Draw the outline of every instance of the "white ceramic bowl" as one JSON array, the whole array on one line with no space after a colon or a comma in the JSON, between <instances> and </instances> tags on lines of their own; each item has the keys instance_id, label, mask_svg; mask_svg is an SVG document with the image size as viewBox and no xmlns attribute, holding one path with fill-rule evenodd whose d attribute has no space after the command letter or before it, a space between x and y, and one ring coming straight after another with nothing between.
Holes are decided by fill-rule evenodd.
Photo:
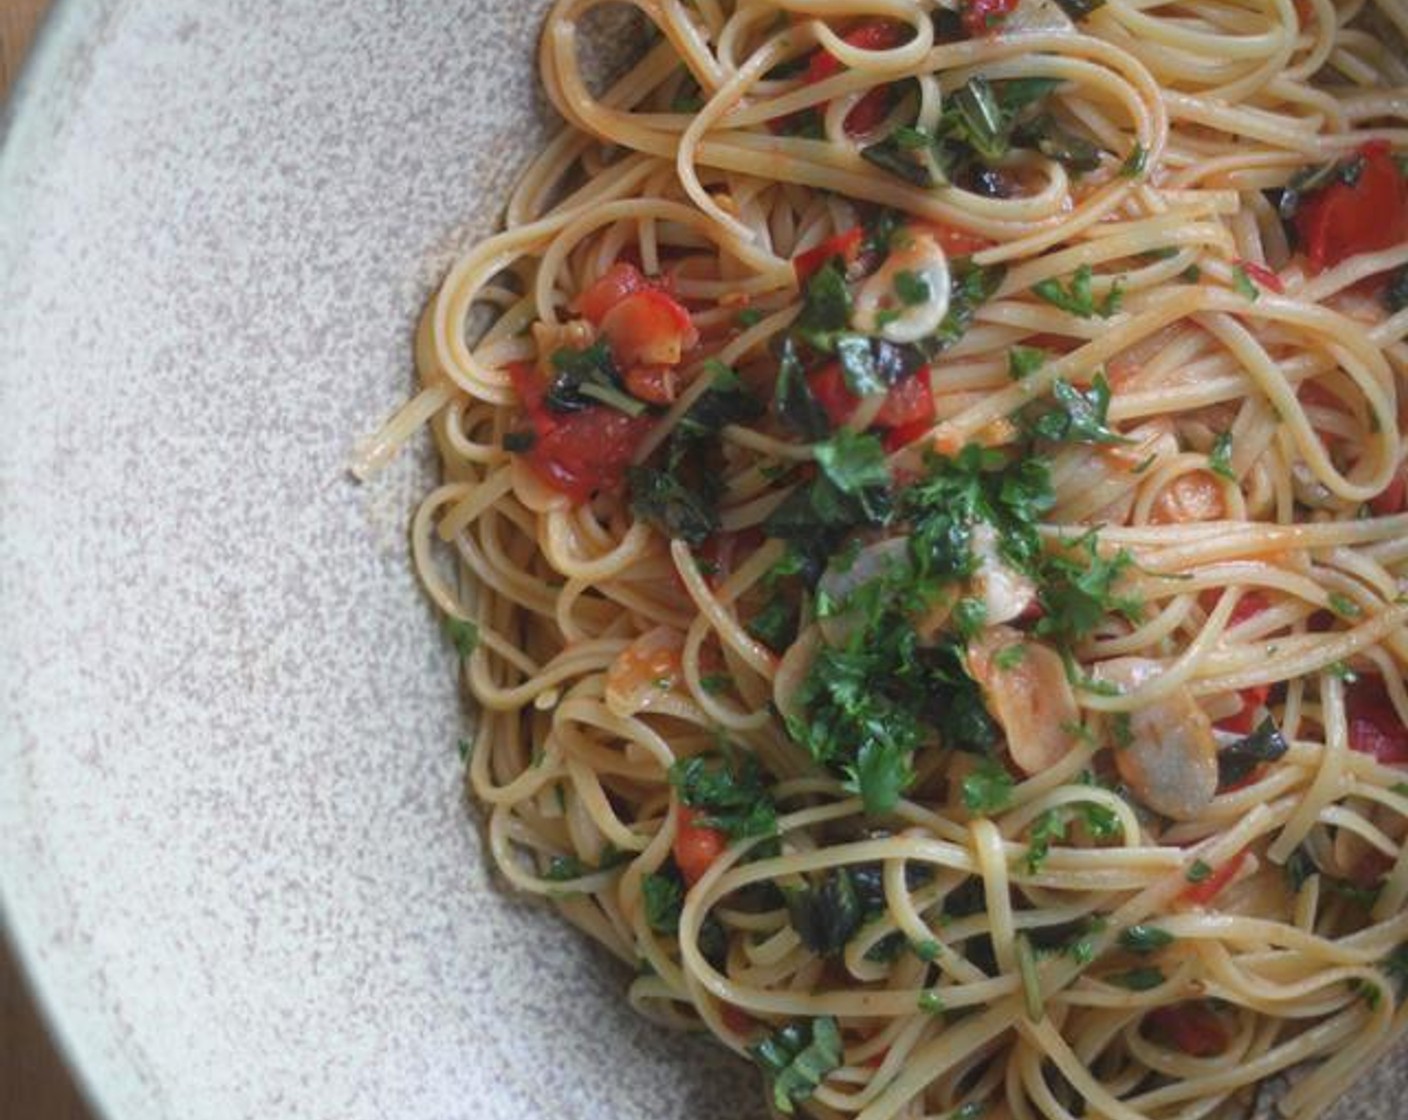
<instances>
[{"instance_id":1,"label":"white ceramic bowl","mask_svg":"<svg viewBox=\"0 0 1408 1120\"><path fill-rule=\"evenodd\" d=\"M406 456L372 485L358 488L344 472L350 447L410 390L413 319L455 252L492 229L517 171L546 133L532 56L544 5L515 2L105 0L61 3L17 94L0 164L0 875L8 931L64 1048L108 1118L701 1117L758 1096L755 1076L702 1041L663 1038L624 1006L625 975L548 912L495 887L461 786L456 741L465 721L450 654L408 568L405 524L433 469L427 454Z\"/></svg>"},{"instance_id":2,"label":"white ceramic bowl","mask_svg":"<svg viewBox=\"0 0 1408 1120\"><path fill-rule=\"evenodd\" d=\"M17 95L0 160L0 886L8 931L55 1030L99 1110L111 1119L737 1117L761 1113L755 1076L702 1041L663 1037L624 1007L625 975L542 908L503 894L488 877L474 813L463 801L455 742L465 720L448 652L407 565L405 521L434 467L410 454L369 487L354 486L343 469L353 438L375 425L409 390L411 324L453 254L492 227L517 171L546 133L532 53L545 4L502 0L74 0L60 5ZM1400 1060L1396 1080L1383 1071L1343 1115L1395 1117L1408 1085Z\"/></svg>"}]
</instances>

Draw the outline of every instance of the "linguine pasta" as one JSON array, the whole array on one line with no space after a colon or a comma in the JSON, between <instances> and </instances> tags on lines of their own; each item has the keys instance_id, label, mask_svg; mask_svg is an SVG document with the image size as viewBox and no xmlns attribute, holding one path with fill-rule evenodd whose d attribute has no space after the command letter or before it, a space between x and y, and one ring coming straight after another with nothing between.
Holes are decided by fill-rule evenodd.
<instances>
[{"instance_id":1,"label":"linguine pasta","mask_svg":"<svg viewBox=\"0 0 1408 1120\"><path fill-rule=\"evenodd\" d=\"M444 480L414 516L418 574L451 625L479 716L467 769L498 868L517 889L541 895L635 970L632 1004L661 1023L701 1028L762 1066L773 1107L831 1118L1237 1117L1275 1095L1285 1116L1320 1115L1408 1022L1408 540L1404 432L1408 350L1408 6L1401 0L1126 0L1018 4L987 0L636 0L643 50L603 93L581 63L597 0L558 0L542 32L541 79L566 123L509 199L505 227L453 266L416 336L420 392L361 450L358 473L371 472L428 422L444 461Z\"/></svg>"}]
</instances>

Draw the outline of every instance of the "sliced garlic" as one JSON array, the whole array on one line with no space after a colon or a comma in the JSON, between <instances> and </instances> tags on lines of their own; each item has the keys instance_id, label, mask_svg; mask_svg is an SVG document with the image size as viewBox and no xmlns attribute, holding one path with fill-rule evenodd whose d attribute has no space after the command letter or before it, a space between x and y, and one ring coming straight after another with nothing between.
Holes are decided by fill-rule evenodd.
<instances>
[{"instance_id":1,"label":"sliced garlic","mask_svg":"<svg viewBox=\"0 0 1408 1120\"><path fill-rule=\"evenodd\" d=\"M852 322L857 329L880 336L893 343L912 343L933 334L940 326L948 312L950 291L950 274L946 254L930 234L910 231L897 248L893 249L879 270L862 282L855 296ZM903 273L909 273L927 289L927 298L914 303L906 303L896 290L896 280Z\"/></svg>"}]
</instances>

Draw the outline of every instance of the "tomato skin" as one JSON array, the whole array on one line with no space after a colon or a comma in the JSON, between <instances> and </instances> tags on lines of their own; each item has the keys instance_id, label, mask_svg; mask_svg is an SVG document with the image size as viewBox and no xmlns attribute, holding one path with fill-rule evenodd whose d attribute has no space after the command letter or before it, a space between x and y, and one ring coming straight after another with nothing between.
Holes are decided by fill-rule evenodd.
<instances>
[{"instance_id":1,"label":"tomato skin","mask_svg":"<svg viewBox=\"0 0 1408 1120\"><path fill-rule=\"evenodd\" d=\"M859 398L847 387L839 362L830 362L807 375L809 387L834 427L844 424L859 405Z\"/></svg>"},{"instance_id":2,"label":"tomato skin","mask_svg":"<svg viewBox=\"0 0 1408 1120\"><path fill-rule=\"evenodd\" d=\"M1216 1013L1203 1003L1184 1003L1167 1007L1159 1007L1146 1014L1143 1021L1158 1036L1186 1055L1203 1058L1217 1056L1225 1051L1229 1041L1227 1030Z\"/></svg>"},{"instance_id":3,"label":"tomato skin","mask_svg":"<svg viewBox=\"0 0 1408 1120\"><path fill-rule=\"evenodd\" d=\"M575 304L576 311L595 325L600 325L607 312L627 297L650 286L649 282L636 266L626 261L616 261L577 297Z\"/></svg>"},{"instance_id":4,"label":"tomato skin","mask_svg":"<svg viewBox=\"0 0 1408 1120\"><path fill-rule=\"evenodd\" d=\"M686 309L665 292L651 287L628 294L605 313L600 324L602 332L610 344L617 365L622 368L677 364L685 352L698 343L698 333Z\"/></svg>"},{"instance_id":5,"label":"tomato skin","mask_svg":"<svg viewBox=\"0 0 1408 1120\"><path fill-rule=\"evenodd\" d=\"M1377 677L1362 677L1346 687L1345 694L1349 745L1352 750L1371 755L1379 762L1388 765L1396 765L1408 762L1408 729L1399 717L1382 680Z\"/></svg>"},{"instance_id":6,"label":"tomato skin","mask_svg":"<svg viewBox=\"0 0 1408 1120\"><path fill-rule=\"evenodd\" d=\"M970 38L979 38L997 30L1005 19L1018 5L1018 0L965 0L962 4L962 22Z\"/></svg>"},{"instance_id":7,"label":"tomato skin","mask_svg":"<svg viewBox=\"0 0 1408 1120\"><path fill-rule=\"evenodd\" d=\"M930 371L927 365L922 367L889 390L884 403L876 415L874 422L879 427L894 428L921 423L927 426L931 425L936 413L935 405L930 384Z\"/></svg>"},{"instance_id":8,"label":"tomato skin","mask_svg":"<svg viewBox=\"0 0 1408 1120\"><path fill-rule=\"evenodd\" d=\"M908 34L905 25L888 20L867 20L840 36L847 44L863 50L887 50L899 45ZM865 93L849 112L844 123L845 131L851 135L863 135L879 125L890 108L891 92L888 84L872 88ZM809 59L805 77L806 84L813 84L839 73L842 68L841 62L824 49L818 49Z\"/></svg>"},{"instance_id":9,"label":"tomato skin","mask_svg":"<svg viewBox=\"0 0 1408 1120\"><path fill-rule=\"evenodd\" d=\"M1240 690L1238 694L1243 707L1235 714L1218 721L1215 725L1219 729L1242 735L1248 735L1255 729L1257 712L1267 703L1271 690L1269 683Z\"/></svg>"},{"instance_id":10,"label":"tomato skin","mask_svg":"<svg viewBox=\"0 0 1408 1120\"><path fill-rule=\"evenodd\" d=\"M958 227L932 221L914 222L916 230L929 234L946 254L951 257L965 257L993 246L996 242Z\"/></svg>"},{"instance_id":11,"label":"tomato skin","mask_svg":"<svg viewBox=\"0 0 1408 1120\"><path fill-rule=\"evenodd\" d=\"M527 452L528 461L542 478L578 505L588 500L594 492L620 486L636 448L655 422L650 416L632 417L606 406L596 406L581 411L548 418L541 426L537 416L533 417L538 437L534 447Z\"/></svg>"},{"instance_id":12,"label":"tomato skin","mask_svg":"<svg viewBox=\"0 0 1408 1120\"><path fill-rule=\"evenodd\" d=\"M672 849L674 858L687 886L691 887L699 881L726 847L726 838L718 830L697 825L695 821L702 815L699 810L681 804L678 809L678 821Z\"/></svg>"},{"instance_id":13,"label":"tomato skin","mask_svg":"<svg viewBox=\"0 0 1408 1120\"><path fill-rule=\"evenodd\" d=\"M1217 868L1200 882L1191 884L1180 893L1179 899L1194 905L1206 905L1238 874L1249 853L1243 849L1221 866Z\"/></svg>"},{"instance_id":14,"label":"tomato skin","mask_svg":"<svg viewBox=\"0 0 1408 1120\"><path fill-rule=\"evenodd\" d=\"M841 37L847 44L858 49L875 51L890 49L900 44L907 31L905 26L890 20L875 19L865 21L845 32ZM824 49L819 49L809 58L805 81L810 85L839 73L842 68L841 62Z\"/></svg>"},{"instance_id":15,"label":"tomato skin","mask_svg":"<svg viewBox=\"0 0 1408 1120\"><path fill-rule=\"evenodd\" d=\"M1356 255L1388 248L1408 239L1408 181L1399 170L1385 141L1370 141L1357 152L1364 165L1355 184L1337 180L1302 199L1292 221L1300 244L1306 255L1312 273L1318 273Z\"/></svg>"},{"instance_id":16,"label":"tomato skin","mask_svg":"<svg viewBox=\"0 0 1408 1120\"><path fill-rule=\"evenodd\" d=\"M677 370L672 364L630 367L623 376L626 388L631 395L648 403L660 405L670 405L676 398L678 389Z\"/></svg>"},{"instance_id":17,"label":"tomato skin","mask_svg":"<svg viewBox=\"0 0 1408 1120\"><path fill-rule=\"evenodd\" d=\"M1195 470L1178 476L1169 483L1154 501L1149 520L1155 524L1179 524L1220 519L1226 515L1220 484L1211 471Z\"/></svg>"},{"instance_id":18,"label":"tomato skin","mask_svg":"<svg viewBox=\"0 0 1408 1120\"><path fill-rule=\"evenodd\" d=\"M1242 735L1250 734L1254 730L1257 711L1266 704L1271 692L1271 685L1263 684L1239 690L1242 706L1237 713L1217 721L1215 725L1219 729ZM1229 629L1268 609L1270 603L1265 594L1257 589L1244 593L1234 607L1227 623ZM1216 608L1222 592L1211 588L1200 596L1200 604L1207 613Z\"/></svg>"},{"instance_id":19,"label":"tomato skin","mask_svg":"<svg viewBox=\"0 0 1408 1120\"><path fill-rule=\"evenodd\" d=\"M654 423L650 416L632 417L603 405L566 413L554 413L543 404L546 385L531 363L510 363L508 371L531 424L535 439L532 447L523 454L532 469L548 485L568 497L574 506L584 503L596 492L620 485L637 446Z\"/></svg>"},{"instance_id":20,"label":"tomato skin","mask_svg":"<svg viewBox=\"0 0 1408 1120\"><path fill-rule=\"evenodd\" d=\"M936 412L929 377L929 366L924 366L888 390L886 397L872 422L874 427L884 430L883 443L887 451L894 451L921 437L932 427ZM847 423L861 401L847 386L839 363L830 362L808 375L809 387L834 427Z\"/></svg>"},{"instance_id":21,"label":"tomato skin","mask_svg":"<svg viewBox=\"0 0 1408 1120\"><path fill-rule=\"evenodd\" d=\"M1239 259L1233 263L1242 269L1245 274L1258 285L1277 294L1284 294L1284 285L1277 273L1263 265L1243 259Z\"/></svg>"},{"instance_id":22,"label":"tomato skin","mask_svg":"<svg viewBox=\"0 0 1408 1120\"><path fill-rule=\"evenodd\" d=\"M810 278L833 258L840 257L848 267L857 260L862 246L864 235L862 228L857 226L832 236L813 248L796 255L792 262L799 286L805 285Z\"/></svg>"},{"instance_id":23,"label":"tomato skin","mask_svg":"<svg viewBox=\"0 0 1408 1120\"><path fill-rule=\"evenodd\" d=\"M1408 464L1401 464L1399 468L1385 488L1368 502L1371 512L1378 516L1388 516L1408 510Z\"/></svg>"}]
</instances>

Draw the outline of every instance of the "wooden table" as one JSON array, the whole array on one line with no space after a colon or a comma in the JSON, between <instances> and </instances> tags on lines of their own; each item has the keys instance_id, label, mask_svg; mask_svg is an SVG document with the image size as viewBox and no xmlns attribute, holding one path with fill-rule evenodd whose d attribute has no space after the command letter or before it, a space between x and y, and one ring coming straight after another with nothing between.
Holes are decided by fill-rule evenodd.
<instances>
[{"instance_id":1,"label":"wooden table","mask_svg":"<svg viewBox=\"0 0 1408 1120\"><path fill-rule=\"evenodd\" d=\"M62 1062L54 1050L24 988L24 983L4 944L0 940L0 1118L7 1120L92 1120ZM0 101L12 84L41 16L51 0L0 0Z\"/></svg>"}]
</instances>

